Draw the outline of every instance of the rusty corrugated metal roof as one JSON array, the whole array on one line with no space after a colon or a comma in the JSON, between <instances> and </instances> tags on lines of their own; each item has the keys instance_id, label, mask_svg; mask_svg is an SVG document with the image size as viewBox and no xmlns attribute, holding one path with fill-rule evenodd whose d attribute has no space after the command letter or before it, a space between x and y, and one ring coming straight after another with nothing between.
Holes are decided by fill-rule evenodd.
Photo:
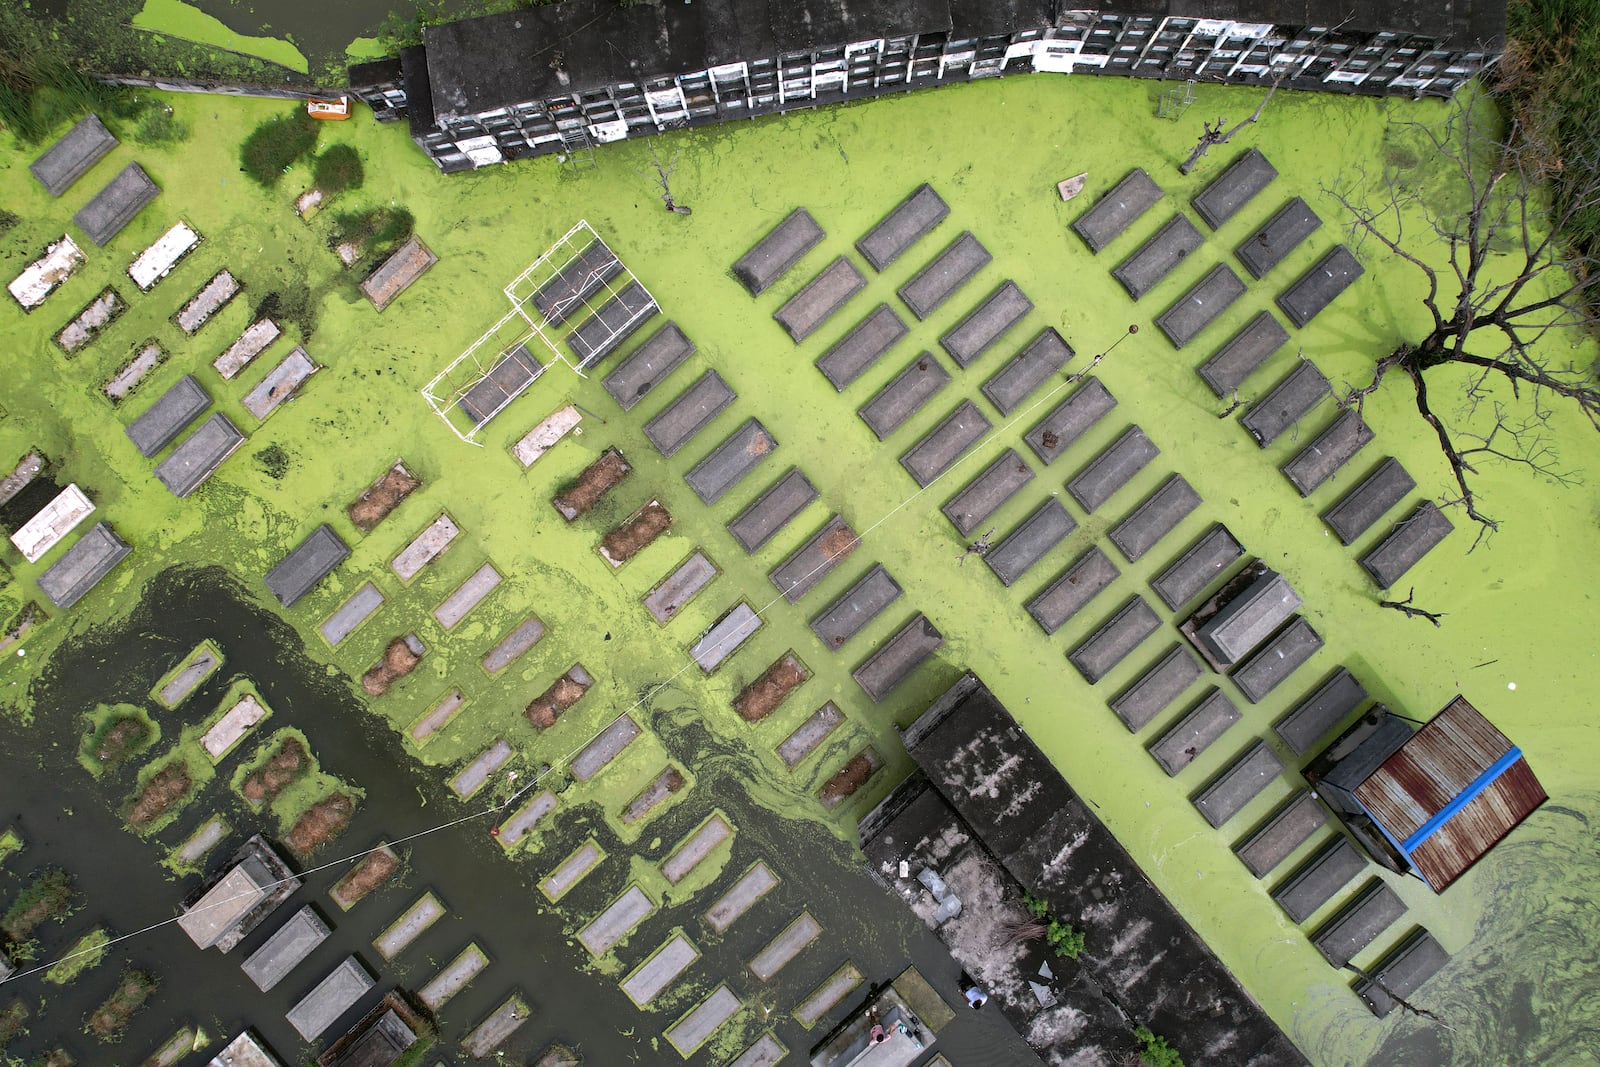
<instances>
[{"instance_id":1,"label":"rusty corrugated metal roof","mask_svg":"<svg viewBox=\"0 0 1600 1067\"><path fill-rule=\"evenodd\" d=\"M1442 891L1548 798L1518 749L1465 699L1459 695L1354 790L1356 798L1436 892Z\"/></svg>"}]
</instances>

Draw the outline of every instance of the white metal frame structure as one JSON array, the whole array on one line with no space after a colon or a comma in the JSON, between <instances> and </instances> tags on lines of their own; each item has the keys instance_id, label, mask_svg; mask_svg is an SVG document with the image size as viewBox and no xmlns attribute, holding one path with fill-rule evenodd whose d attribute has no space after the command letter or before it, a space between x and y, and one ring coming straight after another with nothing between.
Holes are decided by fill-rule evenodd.
<instances>
[{"instance_id":1,"label":"white metal frame structure","mask_svg":"<svg viewBox=\"0 0 1600 1067\"><path fill-rule=\"evenodd\" d=\"M643 320L659 310L653 295L586 221L582 219L503 289L512 308L423 387L420 395L459 439L478 446L477 434L557 361L584 378L584 369L607 354ZM532 355L536 347L548 352L551 358L524 381L513 379L497 398L491 389L485 398L481 388L504 363L522 349ZM471 393L477 401L491 400L493 406L470 413L463 404ZM601 316L601 310L620 307L624 317Z\"/></svg>"}]
</instances>

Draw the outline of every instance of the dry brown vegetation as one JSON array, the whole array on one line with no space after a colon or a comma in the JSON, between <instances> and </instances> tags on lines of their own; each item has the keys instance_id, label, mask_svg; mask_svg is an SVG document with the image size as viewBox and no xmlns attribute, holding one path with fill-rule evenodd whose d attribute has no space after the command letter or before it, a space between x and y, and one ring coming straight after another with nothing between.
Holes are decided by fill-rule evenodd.
<instances>
[{"instance_id":1,"label":"dry brown vegetation","mask_svg":"<svg viewBox=\"0 0 1600 1067\"><path fill-rule=\"evenodd\" d=\"M828 562L837 562L849 556L859 547L860 541L856 534L847 526L841 525L825 536L819 547Z\"/></svg>"},{"instance_id":2,"label":"dry brown vegetation","mask_svg":"<svg viewBox=\"0 0 1600 1067\"><path fill-rule=\"evenodd\" d=\"M830 808L852 795L873 775L879 764L869 753L863 752L854 757L819 790L819 798L824 805Z\"/></svg>"},{"instance_id":3,"label":"dry brown vegetation","mask_svg":"<svg viewBox=\"0 0 1600 1067\"><path fill-rule=\"evenodd\" d=\"M569 672L556 680L547 690L528 705L524 711L530 723L539 730L547 729L554 725L561 714L577 702L587 691L588 687L574 680Z\"/></svg>"},{"instance_id":4,"label":"dry brown vegetation","mask_svg":"<svg viewBox=\"0 0 1600 1067\"><path fill-rule=\"evenodd\" d=\"M422 484L422 480L414 476L401 463L397 463L375 482L354 502L348 506L347 513L353 524L364 532L370 532Z\"/></svg>"},{"instance_id":5,"label":"dry brown vegetation","mask_svg":"<svg viewBox=\"0 0 1600 1067\"><path fill-rule=\"evenodd\" d=\"M411 648L405 636L394 638L387 647L381 660L363 675L362 683L363 691L372 696L382 696L395 681L411 672L422 658Z\"/></svg>"},{"instance_id":6,"label":"dry brown vegetation","mask_svg":"<svg viewBox=\"0 0 1600 1067\"><path fill-rule=\"evenodd\" d=\"M92 753L94 760L106 767L114 766L128 758L149 737L150 729L146 723L132 715L109 721L95 743Z\"/></svg>"},{"instance_id":7,"label":"dry brown vegetation","mask_svg":"<svg viewBox=\"0 0 1600 1067\"><path fill-rule=\"evenodd\" d=\"M370 853L338 882L332 893L343 907L351 907L394 878L400 871L402 864L399 856L388 848L384 847Z\"/></svg>"},{"instance_id":8,"label":"dry brown vegetation","mask_svg":"<svg viewBox=\"0 0 1600 1067\"><path fill-rule=\"evenodd\" d=\"M569 522L590 511L604 496L631 472L631 467L617 450L609 449L582 472L575 481L553 499L552 503Z\"/></svg>"},{"instance_id":9,"label":"dry brown vegetation","mask_svg":"<svg viewBox=\"0 0 1600 1067\"><path fill-rule=\"evenodd\" d=\"M286 840L293 853L302 858L309 856L335 838L346 829L356 810L356 801L351 795L336 792L318 802L301 815L289 832Z\"/></svg>"},{"instance_id":10,"label":"dry brown vegetation","mask_svg":"<svg viewBox=\"0 0 1600 1067\"><path fill-rule=\"evenodd\" d=\"M651 501L626 521L606 534L601 543L602 553L614 564L621 565L650 544L670 527L673 520L669 512L658 501Z\"/></svg>"},{"instance_id":11,"label":"dry brown vegetation","mask_svg":"<svg viewBox=\"0 0 1600 1067\"><path fill-rule=\"evenodd\" d=\"M155 773L138 797L131 801L124 819L131 828L140 830L155 822L187 794L193 783L183 762L176 762Z\"/></svg>"},{"instance_id":12,"label":"dry brown vegetation","mask_svg":"<svg viewBox=\"0 0 1600 1067\"><path fill-rule=\"evenodd\" d=\"M760 676L745 687L734 701L734 707L745 721L754 722L765 718L780 706L790 693L808 679L810 673L791 652L776 661Z\"/></svg>"},{"instance_id":13,"label":"dry brown vegetation","mask_svg":"<svg viewBox=\"0 0 1600 1067\"><path fill-rule=\"evenodd\" d=\"M290 737L285 739L263 766L246 777L240 787L245 798L258 807L273 800L281 791L308 772L310 764L309 755L297 737Z\"/></svg>"}]
</instances>

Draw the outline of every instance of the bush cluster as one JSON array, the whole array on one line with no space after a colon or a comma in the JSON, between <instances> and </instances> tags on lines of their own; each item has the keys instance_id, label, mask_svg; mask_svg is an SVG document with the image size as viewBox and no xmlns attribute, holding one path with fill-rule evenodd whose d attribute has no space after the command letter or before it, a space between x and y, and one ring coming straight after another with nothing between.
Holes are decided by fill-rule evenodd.
<instances>
[{"instance_id":1,"label":"bush cluster","mask_svg":"<svg viewBox=\"0 0 1600 1067\"><path fill-rule=\"evenodd\" d=\"M1140 1056L1142 1062L1150 1067L1183 1067L1183 1062L1178 1052L1169 1045L1165 1038L1152 1032L1148 1027L1140 1026L1135 1031L1134 1035L1141 1045Z\"/></svg>"},{"instance_id":2,"label":"bush cluster","mask_svg":"<svg viewBox=\"0 0 1600 1067\"><path fill-rule=\"evenodd\" d=\"M1077 959L1085 947L1085 936L1084 932L1050 915L1046 902L1026 892L1022 900L1026 909L1035 919L1045 923L1045 940L1058 957Z\"/></svg>"},{"instance_id":3,"label":"bush cluster","mask_svg":"<svg viewBox=\"0 0 1600 1067\"><path fill-rule=\"evenodd\" d=\"M313 163L313 180L315 187L321 190L325 196L332 196L347 190L360 188L364 180L364 170L359 154L351 145L341 143L332 145L321 153Z\"/></svg>"},{"instance_id":4,"label":"bush cluster","mask_svg":"<svg viewBox=\"0 0 1600 1067\"><path fill-rule=\"evenodd\" d=\"M268 188L273 187L286 169L314 149L320 132L318 123L298 105L293 112L261 123L248 135L240 150L241 169L253 180Z\"/></svg>"}]
</instances>

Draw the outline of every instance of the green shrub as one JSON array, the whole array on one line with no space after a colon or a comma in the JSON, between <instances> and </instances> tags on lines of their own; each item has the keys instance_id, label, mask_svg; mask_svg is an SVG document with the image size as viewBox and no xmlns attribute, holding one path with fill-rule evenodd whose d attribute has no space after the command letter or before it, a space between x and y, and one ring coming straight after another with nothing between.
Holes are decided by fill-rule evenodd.
<instances>
[{"instance_id":1,"label":"green shrub","mask_svg":"<svg viewBox=\"0 0 1600 1067\"><path fill-rule=\"evenodd\" d=\"M14 1040L27 1032L25 1024L31 1012L21 1000L14 1000L0 1011L0 1050L4 1049Z\"/></svg>"},{"instance_id":2,"label":"green shrub","mask_svg":"<svg viewBox=\"0 0 1600 1067\"><path fill-rule=\"evenodd\" d=\"M1047 927L1046 940L1058 956L1075 959L1079 956L1085 945L1085 936L1083 932L1055 919L1051 919Z\"/></svg>"},{"instance_id":3,"label":"green shrub","mask_svg":"<svg viewBox=\"0 0 1600 1067\"><path fill-rule=\"evenodd\" d=\"M1179 1053L1169 1045L1165 1038L1152 1032L1148 1027L1140 1026L1135 1031L1135 1038L1141 1043L1140 1058L1149 1067L1184 1067Z\"/></svg>"},{"instance_id":4,"label":"green shrub","mask_svg":"<svg viewBox=\"0 0 1600 1067\"><path fill-rule=\"evenodd\" d=\"M1024 905L1029 914L1038 919L1045 919L1048 914L1048 906L1043 900L1025 892L1023 898Z\"/></svg>"},{"instance_id":5,"label":"green shrub","mask_svg":"<svg viewBox=\"0 0 1600 1067\"><path fill-rule=\"evenodd\" d=\"M313 165L313 184L326 195L331 196L349 189L360 188L364 180L364 171L359 154L352 146L345 144L335 144L323 151L316 159Z\"/></svg>"},{"instance_id":6,"label":"green shrub","mask_svg":"<svg viewBox=\"0 0 1600 1067\"><path fill-rule=\"evenodd\" d=\"M302 107L297 106L292 113L262 122L250 133L242 145L240 156L242 168L247 175L260 184L269 188L275 185L284 170L315 148L320 129L318 122L307 115Z\"/></svg>"}]
</instances>

